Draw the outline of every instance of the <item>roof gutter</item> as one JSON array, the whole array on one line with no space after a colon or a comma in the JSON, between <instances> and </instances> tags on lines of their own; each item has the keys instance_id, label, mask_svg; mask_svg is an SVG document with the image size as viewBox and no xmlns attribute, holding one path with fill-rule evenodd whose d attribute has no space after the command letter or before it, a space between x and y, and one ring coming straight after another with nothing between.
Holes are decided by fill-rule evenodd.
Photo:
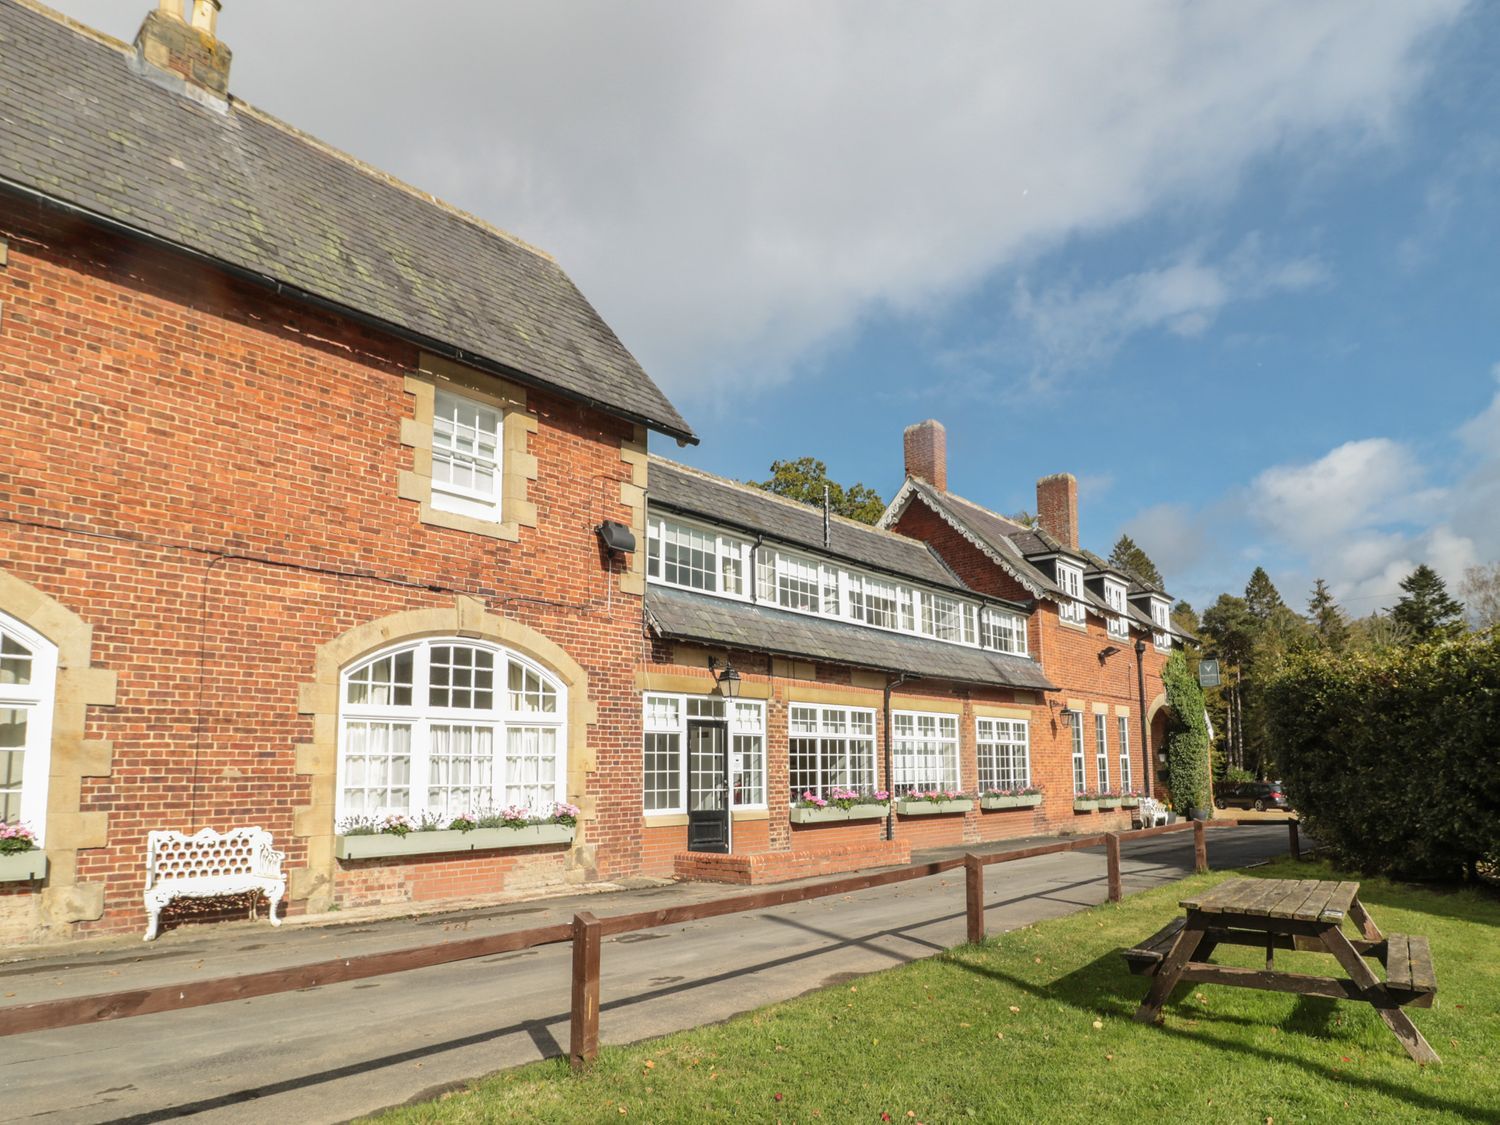
<instances>
[{"instance_id":1,"label":"roof gutter","mask_svg":"<svg viewBox=\"0 0 1500 1125\"><path fill-rule=\"evenodd\" d=\"M25 199L45 210L51 210L159 248L184 255L245 282L396 337L438 355L495 376L523 384L662 433L684 444L699 445L699 438L693 433L604 403L584 394L552 384L523 371L466 351L451 344L402 327L297 286L70 203L0 176L0 190Z\"/></svg>"}]
</instances>

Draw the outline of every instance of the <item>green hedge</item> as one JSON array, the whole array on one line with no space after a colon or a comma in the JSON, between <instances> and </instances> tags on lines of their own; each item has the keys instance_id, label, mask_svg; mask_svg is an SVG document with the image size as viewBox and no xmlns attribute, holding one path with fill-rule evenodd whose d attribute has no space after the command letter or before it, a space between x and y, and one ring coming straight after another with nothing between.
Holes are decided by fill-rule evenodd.
<instances>
[{"instance_id":1,"label":"green hedge","mask_svg":"<svg viewBox=\"0 0 1500 1125\"><path fill-rule=\"evenodd\" d=\"M1162 676L1170 714L1167 736L1167 752L1170 790L1173 807L1179 814L1186 816L1194 809L1208 810L1211 804L1208 786L1209 740L1205 715L1203 691L1180 650L1172 653L1165 665Z\"/></svg>"},{"instance_id":2,"label":"green hedge","mask_svg":"<svg viewBox=\"0 0 1500 1125\"><path fill-rule=\"evenodd\" d=\"M1475 864L1500 862L1500 638L1471 637L1448 643L1342 655L1307 653L1294 658L1268 686L1271 721L1288 796L1316 839L1365 869L1441 879L1475 871Z\"/></svg>"}]
</instances>

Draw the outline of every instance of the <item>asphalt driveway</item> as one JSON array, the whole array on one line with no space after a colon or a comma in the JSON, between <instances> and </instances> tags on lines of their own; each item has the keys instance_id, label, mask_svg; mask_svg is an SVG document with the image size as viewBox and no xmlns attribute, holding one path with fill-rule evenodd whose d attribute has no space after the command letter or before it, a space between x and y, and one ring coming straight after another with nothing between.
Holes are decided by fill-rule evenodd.
<instances>
[{"instance_id":1,"label":"asphalt driveway","mask_svg":"<svg viewBox=\"0 0 1500 1125\"><path fill-rule=\"evenodd\" d=\"M493 1071L564 1052L568 1034L569 946L559 945L296 992L94 1025L0 1039L0 1102L9 1121L158 1121L191 1115L218 1122L334 1122L425 1096ZM933 954L965 940L962 870L884 888L610 938L603 945L601 1039L620 1043L711 1022L822 986ZM173 931L153 945L80 950L0 966L0 1002L5 1005L246 972L564 921L580 908L605 916L725 896L736 888L683 884L364 924L273 930L268 926ZM986 905L987 930L995 933L1095 905L1106 897L1103 849L1025 859L988 871ZM1126 893L1180 878L1192 869L1192 835L1185 832L1126 844L1122 864ZM1216 868L1241 866L1286 852L1286 829L1271 825L1210 833L1208 854Z\"/></svg>"}]
</instances>

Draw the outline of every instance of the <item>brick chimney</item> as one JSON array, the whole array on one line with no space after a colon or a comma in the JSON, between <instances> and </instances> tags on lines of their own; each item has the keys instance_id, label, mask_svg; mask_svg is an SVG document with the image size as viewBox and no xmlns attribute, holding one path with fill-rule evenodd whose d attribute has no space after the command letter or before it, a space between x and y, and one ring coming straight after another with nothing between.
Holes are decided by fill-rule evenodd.
<instances>
[{"instance_id":1,"label":"brick chimney","mask_svg":"<svg viewBox=\"0 0 1500 1125\"><path fill-rule=\"evenodd\" d=\"M1075 550L1079 547L1078 486L1076 478L1071 473L1061 473L1038 479L1036 487L1038 520L1043 528L1067 547Z\"/></svg>"},{"instance_id":2,"label":"brick chimney","mask_svg":"<svg viewBox=\"0 0 1500 1125\"><path fill-rule=\"evenodd\" d=\"M159 7L147 14L135 39L137 72L159 84L186 94L208 104L221 103L226 99L232 55L228 47L216 38L216 25L222 0L188 0L191 22L184 18L184 0L160 0Z\"/></svg>"},{"instance_id":3,"label":"brick chimney","mask_svg":"<svg viewBox=\"0 0 1500 1125\"><path fill-rule=\"evenodd\" d=\"M924 480L940 491L947 491L946 456L946 430L940 422L929 419L907 427L903 434L905 471L907 476Z\"/></svg>"}]
</instances>

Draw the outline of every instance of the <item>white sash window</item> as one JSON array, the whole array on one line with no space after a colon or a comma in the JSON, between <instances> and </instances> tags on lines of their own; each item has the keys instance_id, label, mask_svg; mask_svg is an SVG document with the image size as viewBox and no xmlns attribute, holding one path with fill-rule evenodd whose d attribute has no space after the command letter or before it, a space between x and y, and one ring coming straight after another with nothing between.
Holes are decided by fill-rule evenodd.
<instances>
[{"instance_id":1,"label":"white sash window","mask_svg":"<svg viewBox=\"0 0 1500 1125\"><path fill-rule=\"evenodd\" d=\"M33 832L40 847L45 829L48 781L50 770L51 729L58 651L50 642L19 622L0 613L0 824L25 826Z\"/></svg>"}]
</instances>

